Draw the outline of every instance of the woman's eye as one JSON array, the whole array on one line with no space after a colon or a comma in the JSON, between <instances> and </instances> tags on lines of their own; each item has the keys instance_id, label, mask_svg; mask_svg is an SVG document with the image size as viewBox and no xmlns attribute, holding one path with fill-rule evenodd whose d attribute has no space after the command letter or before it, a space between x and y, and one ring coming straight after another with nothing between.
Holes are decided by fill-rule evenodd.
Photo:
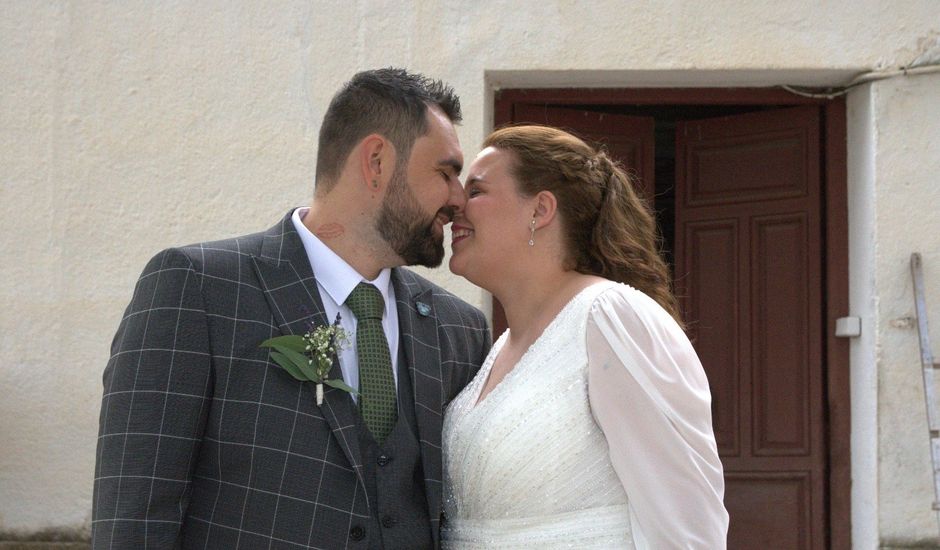
<instances>
[{"instance_id":1,"label":"woman's eye","mask_svg":"<svg viewBox=\"0 0 940 550\"><path fill-rule=\"evenodd\" d=\"M480 191L475 188L471 188L467 190L467 195L470 197L476 196L479 192Z\"/></svg>"}]
</instances>

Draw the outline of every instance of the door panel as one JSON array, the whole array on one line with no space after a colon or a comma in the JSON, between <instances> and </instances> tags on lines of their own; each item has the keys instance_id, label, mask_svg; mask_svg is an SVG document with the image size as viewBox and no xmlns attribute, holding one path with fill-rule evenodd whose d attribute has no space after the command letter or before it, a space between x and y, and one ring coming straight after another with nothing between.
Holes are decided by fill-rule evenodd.
<instances>
[{"instance_id":1,"label":"door panel","mask_svg":"<svg viewBox=\"0 0 940 550\"><path fill-rule=\"evenodd\" d=\"M803 171L807 140L801 128L778 131L756 132L745 135L720 135L724 129L716 128L718 135L710 135L706 143L689 144L688 168L694 186L689 189L686 203L690 206L771 200L782 198L805 196L807 180ZM703 125L697 124L693 131L703 130Z\"/></svg>"},{"instance_id":2,"label":"door panel","mask_svg":"<svg viewBox=\"0 0 940 550\"><path fill-rule=\"evenodd\" d=\"M817 107L800 107L678 123L676 142L676 280L681 307L712 387L714 420L727 481L726 502L731 518L728 548L826 548L826 458L822 352L822 287L819 114ZM723 228L720 247L699 234L711 226Z\"/></svg>"},{"instance_id":3,"label":"door panel","mask_svg":"<svg viewBox=\"0 0 940 550\"><path fill-rule=\"evenodd\" d=\"M697 352L728 368L709 372L709 383L713 399L713 425L719 450L723 456L739 456L741 448L739 402L736 396L740 393L742 366L737 344L740 338L738 315L741 309L739 305L742 290L736 268L739 264L738 221L734 219L687 223L684 254L693 266L709 264L717 268L691 271L685 275L686 295L690 310L699 312L694 326L690 324Z\"/></svg>"},{"instance_id":4,"label":"door panel","mask_svg":"<svg viewBox=\"0 0 940 550\"><path fill-rule=\"evenodd\" d=\"M810 475L804 472L788 473L767 473L755 474L726 472L726 505L732 513L732 520L729 527L729 549L735 548L753 550L800 550L814 548L810 544L810 528L813 510L809 507L802 507L799 503L807 501L812 485Z\"/></svg>"},{"instance_id":5,"label":"door panel","mask_svg":"<svg viewBox=\"0 0 940 550\"><path fill-rule=\"evenodd\" d=\"M754 429L753 452L754 456L808 455L811 451L809 381L811 366L808 350L810 337L808 320L811 316L806 296L808 268L805 250L807 223L804 213L770 218L764 217L752 220L752 255L754 295L753 360Z\"/></svg>"}]
</instances>

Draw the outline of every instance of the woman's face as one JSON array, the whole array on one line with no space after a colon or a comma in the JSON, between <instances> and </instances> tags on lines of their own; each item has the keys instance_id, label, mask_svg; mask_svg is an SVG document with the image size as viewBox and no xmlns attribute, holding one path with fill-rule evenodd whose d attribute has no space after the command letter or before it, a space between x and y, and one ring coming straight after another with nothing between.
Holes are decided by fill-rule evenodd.
<instances>
[{"instance_id":1,"label":"woman's face","mask_svg":"<svg viewBox=\"0 0 940 550\"><path fill-rule=\"evenodd\" d=\"M469 168L464 188L467 201L463 212L455 217L452 227L452 255L449 264L451 271L484 288L490 289L495 280L512 274L514 266L525 260L530 234L530 224L534 211L532 201L519 194L517 184L511 173L513 155L509 152L489 147L479 153Z\"/></svg>"}]
</instances>

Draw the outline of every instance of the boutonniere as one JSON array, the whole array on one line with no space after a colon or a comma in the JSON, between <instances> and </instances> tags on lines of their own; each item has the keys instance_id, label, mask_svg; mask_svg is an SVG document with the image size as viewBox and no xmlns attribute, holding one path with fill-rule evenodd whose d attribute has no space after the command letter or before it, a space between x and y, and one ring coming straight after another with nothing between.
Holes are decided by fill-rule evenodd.
<instances>
[{"instance_id":1,"label":"boutonniere","mask_svg":"<svg viewBox=\"0 0 940 550\"><path fill-rule=\"evenodd\" d=\"M353 394L359 394L340 379L329 379L328 375L332 367L334 354L338 353L349 341L346 332L340 325L339 313L333 324L313 327L303 335L290 335L271 338L261 343L260 347L271 348L270 358L297 380L316 383L316 395L317 405L323 405L323 384Z\"/></svg>"}]
</instances>

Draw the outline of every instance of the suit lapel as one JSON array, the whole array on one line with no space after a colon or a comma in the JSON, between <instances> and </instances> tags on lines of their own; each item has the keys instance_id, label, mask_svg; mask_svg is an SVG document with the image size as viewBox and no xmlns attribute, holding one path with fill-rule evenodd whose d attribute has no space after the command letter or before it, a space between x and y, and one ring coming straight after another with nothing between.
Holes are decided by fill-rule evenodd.
<instances>
[{"instance_id":1,"label":"suit lapel","mask_svg":"<svg viewBox=\"0 0 940 550\"><path fill-rule=\"evenodd\" d=\"M311 266L302 242L288 214L280 223L265 234L260 255L253 258L254 266L264 294L282 335L303 334L311 326L320 326L328 323ZM346 392L326 386L321 410L348 461L354 468L364 486L360 451L354 411L354 403ZM342 379L342 373L338 363L335 359L329 377ZM315 407L314 385L305 383L311 405Z\"/></svg>"},{"instance_id":2,"label":"suit lapel","mask_svg":"<svg viewBox=\"0 0 940 550\"><path fill-rule=\"evenodd\" d=\"M430 516L434 522L441 512L442 487L442 453L441 448L443 395L441 358L438 331L439 324L435 311L431 288L422 288L415 277L405 270L395 268L392 272L392 281L396 297L401 340L413 386L415 410Z\"/></svg>"}]
</instances>

